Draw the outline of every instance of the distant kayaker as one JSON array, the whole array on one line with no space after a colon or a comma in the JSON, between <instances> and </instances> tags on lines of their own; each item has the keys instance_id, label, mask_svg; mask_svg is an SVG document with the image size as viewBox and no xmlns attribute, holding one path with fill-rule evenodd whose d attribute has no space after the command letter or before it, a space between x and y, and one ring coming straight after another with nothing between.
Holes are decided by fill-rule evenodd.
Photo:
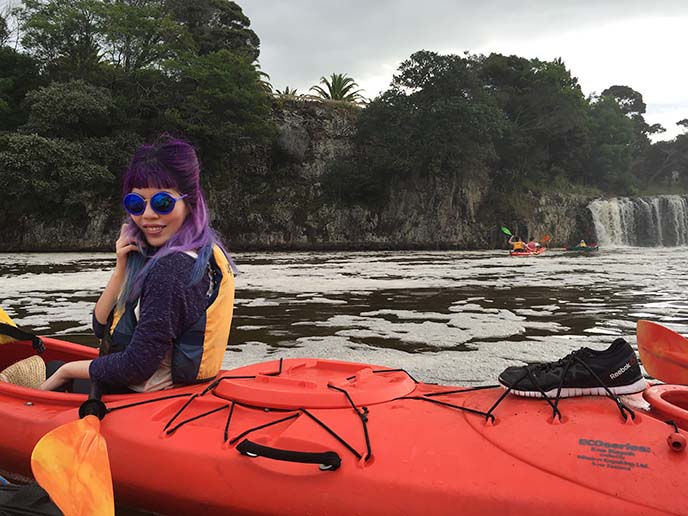
<instances>
[{"instance_id":1,"label":"distant kayaker","mask_svg":"<svg viewBox=\"0 0 688 516\"><path fill-rule=\"evenodd\" d=\"M581 248L587 247L587 242L586 244L585 240L581 240L578 245L577 247L583 247Z\"/></svg>"},{"instance_id":2,"label":"distant kayaker","mask_svg":"<svg viewBox=\"0 0 688 516\"><path fill-rule=\"evenodd\" d=\"M530 251L535 251L542 246L541 245L541 244L533 238L531 238L527 244L526 243L527 247Z\"/></svg>"},{"instance_id":3,"label":"distant kayaker","mask_svg":"<svg viewBox=\"0 0 688 516\"><path fill-rule=\"evenodd\" d=\"M524 242L521 240L519 236L513 235L509 238L508 242L512 247L512 251L522 251L526 250L526 246Z\"/></svg>"},{"instance_id":4,"label":"distant kayaker","mask_svg":"<svg viewBox=\"0 0 688 516\"><path fill-rule=\"evenodd\" d=\"M227 343L232 317L234 294L234 265L209 224L209 215L200 184L200 168L195 149L186 142L166 137L154 145L142 145L136 151L123 178L123 206L128 215L116 242L116 265L108 283L96 304L93 316L94 333L103 340L100 358L65 363L40 386L45 390L58 389L71 379L89 379L98 381L109 392L133 391L142 392L156 391L177 385L197 383L214 378L220 369Z\"/></svg>"}]
</instances>

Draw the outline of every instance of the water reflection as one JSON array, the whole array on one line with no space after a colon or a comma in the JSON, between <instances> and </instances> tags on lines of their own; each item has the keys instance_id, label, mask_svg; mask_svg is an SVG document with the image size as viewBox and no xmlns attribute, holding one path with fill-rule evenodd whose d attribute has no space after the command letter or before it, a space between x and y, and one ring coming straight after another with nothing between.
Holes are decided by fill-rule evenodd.
<instances>
[{"instance_id":1,"label":"water reflection","mask_svg":"<svg viewBox=\"0 0 688 516\"><path fill-rule=\"evenodd\" d=\"M686 248L605 248L597 256L572 256L554 249L539 257L510 258L502 251L466 252L250 253L234 256L242 273L237 279L236 311L225 366L232 367L274 357L313 356L370 362L403 367L422 380L464 384L491 384L504 366L557 358L583 345L600 349L620 335L635 344L634 329L638 317L666 323L676 330L688 333ZM93 344L89 323L94 303L107 282L115 258L111 254L0 254L0 289L2 305L19 324L40 333Z\"/></svg>"}]
</instances>

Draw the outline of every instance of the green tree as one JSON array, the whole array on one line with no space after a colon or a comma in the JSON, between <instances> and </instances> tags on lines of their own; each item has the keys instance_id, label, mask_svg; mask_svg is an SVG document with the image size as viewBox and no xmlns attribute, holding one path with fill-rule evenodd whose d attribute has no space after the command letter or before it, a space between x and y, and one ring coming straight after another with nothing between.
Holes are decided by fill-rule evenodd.
<instances>
[{"instance_id":1,"label":"green tree","mask_svg":"<svg viewBox=\"0 0 688 516\"><path fill-rule=\"evenodd\" d=\"M114 104L109 90L90 85L80 80L75 80L64 83L54 82L48 86L40 88L27 94L26 103L30 110L29 118L24 130L46 136L76 139L94 136L103 136L111 133Z\"/></svg>"},{"instance_id":2,"label":"green tree","mask_svg":"<svg viewBox=\"0 0 688 516\"><path fill-rule=\"evenodd\" d=\"M608 97L614 100L619 106L621 110L633 123L634 140L632 145L633 151L633 155L636 161L640 160L647 152L651 144L650 135L664 132L666 130L659 124L654 124L651 126L647 124L644 118L646 107L642 94L627 86L623 85L614 85L604 90L600 95L602 97Z\"/></svg>"},{"instance_id":3,"label":"green tree","mask_svg":"<svg viewBox=\"0 0 688 516\"><path fill-rule=\"evenodd\" d=\"M228 50L252 62L258 60L260 40L250 26L250 20L244 14L240 6L230 0L167 0L167 4L170 8L174 19L188 30L195 43L198 54L205 55L221 50Z\"/></svg>"},{"instance_id":4,"label":"green tree","mask_svg":"<svg viewBox=\"0 0 688 516\"><path fill-rule=\"evenodd\" d=\"M503 130L503 117L489 92L485 89L479 76L479 59L471 56L441 55L433 52L421 51L414 54L401 64L389 90L370 105L360 116L361 139L365 140L370 134L374 145L387 147L396 158L391 161L400 172L425 174L460 174L481 169L495 158L494 140Z\"/></svg>"},{"instance_id":5,"label":"green tree","mask_svg":"<svg viewBox=\"0 0 688 516\"><path fill-rule=\"evenodd\" d=\"M0 136L0 186L5 200L0 209L4 221L16 221L24 215L33 214L40 220L49 221L63 218L74 221L87 221L93 205L99 198L116 195L116 180L105 164L108 159L104 156L89 156L84 150L84 143L29 134L12 133ZM103 204L98 200L98 207Z\"/></svg>"},{"instance_id":6,"label":"green tree","mask_svg":"<svg viewBox=\"0 0 688 516\"><path fill-rule=\"evenodd\" d=\"M98 0L24 0L24 6L17 12L22 33L22 45L29 50L53 77L74 78L88 78L96 74L102 55L104 45L101 29L104 19L104 4Z\"/></svg>"},{"instance_id":7,"label":"green tree","mask_svg":"<svg viewBox=\"0 0 688 516\"><path fill-rule=\"evenodd\" d=\"M9 47L0 47L0 130L14 130L19 126L25 123L28 115L27 110L21 106L27 92L41 84L37 63L28 55L20 53Z\"/></svg>"},{"instance_id":8,"label":"green tree","mask_svg":"<svg viewBox=\"0 0 688 516\"><path fill-rule=\"evenodd\" d=\"M186 30L174 20L166 3L162 0L106 0L102 11L103 22L100 28L104 47L104 57L126 74L152 66L160 67L164 61L194 48L193 40Z\"/></svg>"},{"instance_id":9,"label":"green tree","mask_svg":"<svg viewBox=\"0 0 688 516\"><path fill-rule=\"evenodd\" d=\"M635 115L643 115L646 111L646 106L642 94L627 86L621 85L614 85L601 92L600 96L608 96L614 98L623 113L631 118Z\"/></svg>"},{"instance_id":10,"label":"green tree","mask_svg":"<svg viewBox=\"0 0 688 516\"><path fill-rule=\"evenodd\" d=\"M440 55L434 52L422 51L414 54L400 65L389 90L369 103L358 117L353 164L340 164L329 171L323 181L325 191L335 200L346 203L379 205L383 192L392 184L405 178L421 176L439 181L458 180L486 173L496 159L494 144L503 127L503 117L490 93L484 86L479 77L479 60L473 56Z\"/></svg>"},{"instance_id":11,"label":"green tree","mask_svg":"<svg viewBox=\"0 0 688 516\"><path fill-rule=\"evenodd\" d=\"M168 129L179 131L203 146L203 155L217 157L223 154L230 154L243 142L262 143L273 133L268 120L271 103L270 97L260 84L258 69L243 58L227 50L220 50L206 55L186 58L169 63L167 70L171 75L172 81L168 93L165 116Z\"/></svg>"},{"instance_id":12,"label":"green tree","mask_svg":"<svg viewBox=\"0 0 688 516\"><path fill-rule=\"evenodd\" d=\"M626 116L617 102L609 96L601 96L592 103L590 110L590 126L592 146L589 159L586 163L585 172L585 177L588 182L613 193L629 194L634 186L630 170L632 162L633 122Z\"/></svg>"},{"instance_id":13,"label":"green tree","mask_svg":"<svg viewBox=\"0 0 688 516\"><path fill-rule=\"evenodd\" d=\"M10 36L10 32L8 24L5 16L0 12L0 46L6 45L9 40Z\"/></svg>"},{"instance_id":14,"label":"green tree","mask_svg":"<svg viewBox=\"0 0 688 516\"><path fill-rule=\"evenodd\" d=\"M309 91L315 91L319 97L326 99L351 102L355 103L362 102L366 100L361 93L362 89L356 89L358 85L353 78L347 76L347 74L342 74L332 73L329 78L321 77L320 82L326 88L316 85L311 87Z\"/></svg>"},{"instance_id":15,"label":"green tree","mask_svg":"<svg viewBox=\"0 0 688 516\"><path fill-rule=\"evenodd\" d=\"M562 60L545 61L498 54L492 54L481 61L481 74L487 88L491 91L506 119L504 132L496 144L500 160L498 168L504 188L511 189L515 183L527 178L539 182L551 181L553 175L563 175L573 180L582 174L581 165L587 155L588 140L587 117L588 105L576 78L572 77Z\"/></svg>"}]
</instances>

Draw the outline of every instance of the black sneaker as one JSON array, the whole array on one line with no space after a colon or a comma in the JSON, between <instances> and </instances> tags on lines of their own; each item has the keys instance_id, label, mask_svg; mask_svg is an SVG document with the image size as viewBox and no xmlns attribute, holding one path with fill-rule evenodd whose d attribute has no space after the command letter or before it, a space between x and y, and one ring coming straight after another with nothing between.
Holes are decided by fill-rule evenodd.
<instances>
[{"instance_id":1,"label":"black sneaker","mask_svg":"<svg viewBox=\"0 0 688 516\"><path fill-rule=\"evenodd\" d=\"M635 353L629 344L622 338L617 338L607 350L597 351L584 347L555 362L509 367L499 375L499 383L505 388L510 388L512 393L520 396L535 397L567 397L589 395L608 395L609 391L615 395L636 393L644 390L646 382L642 375Z\"/></svg>"}]
</instances>

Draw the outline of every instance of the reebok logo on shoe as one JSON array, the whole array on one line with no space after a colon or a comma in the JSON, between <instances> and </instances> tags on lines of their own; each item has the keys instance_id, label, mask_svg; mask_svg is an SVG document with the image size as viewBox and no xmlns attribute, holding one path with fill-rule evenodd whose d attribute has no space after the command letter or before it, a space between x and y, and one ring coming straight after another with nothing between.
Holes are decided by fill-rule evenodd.
<instances>
[{"instance_id":1,"label":"reebok logo on shoe","mask_svg":"<svg viewBox=\"0 0 688 516\"><path fill-rule=\"evenodd\" d=\"M631 368L632 364L629 362L622 367L618 370L614 372L613 372L608 376L612 379L614 379L620 376L625 372Z\"/></svg>"}]
</instances>

